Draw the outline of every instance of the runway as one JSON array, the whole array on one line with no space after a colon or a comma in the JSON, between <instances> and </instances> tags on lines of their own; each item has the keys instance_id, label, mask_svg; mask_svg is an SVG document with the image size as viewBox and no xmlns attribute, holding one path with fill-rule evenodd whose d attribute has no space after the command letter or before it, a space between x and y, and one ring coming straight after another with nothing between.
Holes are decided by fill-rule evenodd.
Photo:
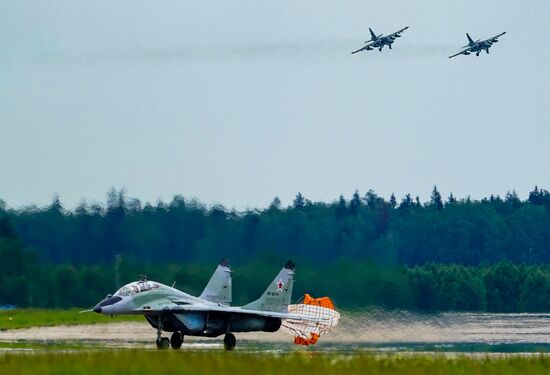
<instances>
[{"instance_id":1,"label":"runway","mask_svg":"<svg viewBox=\"0 0 550 375\"><path fill-rule=\"evenodd\" d=\"M306 348L311 351L331 351L344 352L365 351L381 353L395 352L482 353L550 353L550 314L495 314L449 313L431 315L417 314L408 312L376 310L366 313L351 312L343 314L339 326L332 332L322 337L317 345ZM146 322L118 322L115 316L112 323L87 325L40 327L0 331L0 346L10 350L16 347L26 347L56 345L99 348L155 348L156 331ZM306 350L303 346L294 345L292 337L280 331L275 333L254 332L250 333L237 333L237 349L242 350L270 350L283 351ZM209 339L186 336L182 350L222 350L221 338Z\"/></svg>"}]
</instances>

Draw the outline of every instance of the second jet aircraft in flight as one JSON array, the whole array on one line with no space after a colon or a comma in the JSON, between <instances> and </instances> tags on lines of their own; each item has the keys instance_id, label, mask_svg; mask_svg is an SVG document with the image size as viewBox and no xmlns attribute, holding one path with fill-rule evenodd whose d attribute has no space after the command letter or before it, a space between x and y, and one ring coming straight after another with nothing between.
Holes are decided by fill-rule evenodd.
<instances>
[{"instance_id":1,"label":"second jet aircraft in flight","mask_svg":"<svg viewBox=\"0 0 550 375\"><path fill-rule=\"evenodd\" d=\"M448 57L451 58L461 55L469 55L474 52L478 56L480 55L481 51L485 50L488 55L489 53L489 49L493 44L498 42L498 38L507 33L503 32L486 40L480 41L481 40L474 41L467 32L466 34L469 44L465 46L464 45L463 50L453 55Z\"/></svg>"}]
</instances>

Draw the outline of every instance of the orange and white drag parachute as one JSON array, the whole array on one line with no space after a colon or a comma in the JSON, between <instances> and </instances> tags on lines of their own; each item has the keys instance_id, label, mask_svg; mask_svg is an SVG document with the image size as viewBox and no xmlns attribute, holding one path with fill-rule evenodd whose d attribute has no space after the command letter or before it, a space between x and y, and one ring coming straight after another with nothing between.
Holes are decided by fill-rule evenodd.
<instances>
[{"instance_id":1,"label":"orange and white drag parachute","mask_svg":"<svg viewBox=\"0 0 550 375\"><path fill-rule=\"evenodd\" d=\"M305 294L303 298L296 304L292 304L288 306L288 312L294 314L303 316L307 318L314 318L310 320L295 320L287 319L283 320L281 328L285 332L294 336L294 344L308 345L315 344L322 334L327 333L337 325L341 315L335 310L333 302L329 297L313 298L309 294Z\"/></svg>"}]
</instances>

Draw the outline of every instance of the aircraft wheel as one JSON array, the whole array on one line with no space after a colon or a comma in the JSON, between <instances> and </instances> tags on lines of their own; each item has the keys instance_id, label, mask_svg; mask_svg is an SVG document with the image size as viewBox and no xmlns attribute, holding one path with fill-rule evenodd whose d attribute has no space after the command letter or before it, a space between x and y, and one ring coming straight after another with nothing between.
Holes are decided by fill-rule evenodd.
<instances>
[{"instance_id":1,"label":"aircraft wheel","mask_svg":"<svg viewBox=\"0 0 550 375\"><path fill-rule=\"evenodd\" d=\"M224 342L224 348L229 351L234 349L236 345L236 339L233 333L227 333L224 337L223 344Z\"/></svg>"},{"instance_id":2,"label":"aircraft wheel","mask_svg":"<svg viewBox=\"0 0 550 375\"><path fill-rule=\"evenodd\" d=\"M156 345L158 349L166 349L170 347L170 340L166 337L161 337L161 338L156 340Z\"/></svg>"},{"instance_id":3,"label":"aircraft wheel","mask_svg":"<svg viewBox=\"0 0 550 375\"><path fill-rule=\"evenodd\" d=\"M179 331L175 331L171 336L170 341L170 345L172 349L176 349L176 350L181 348L184 338L184 337L183 333Z\"/></svg>"}]
</instances>

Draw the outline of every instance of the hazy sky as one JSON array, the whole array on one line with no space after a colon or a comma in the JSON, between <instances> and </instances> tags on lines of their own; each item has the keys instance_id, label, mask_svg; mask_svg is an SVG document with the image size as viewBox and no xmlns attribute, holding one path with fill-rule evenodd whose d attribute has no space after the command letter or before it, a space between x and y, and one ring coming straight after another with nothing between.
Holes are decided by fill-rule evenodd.
<instances>
[{"instance_id":1,"label":"hazy sky","mask_svg":"<svg viewBox=\"0 0 550 375\"><path fill-rule=\"evenodd\" d=\"M127 188L128 194L146 201L169 200L175 193L237 208L266 206L277 195L288 205L298 190L310 199L330 201L342 193L349 197L356 188L362 193L371 188L387 198L394 191L399 198L409 192L426 200L435 183L446 197L450 193L476 198L515 189L524 197L535 184L550 190L550 4L549 0L511 1L285 1L42 1L2 0L0 8L0 198L15 207L32 203L48 204L56 192L67 206L74 207L82 198L103 202L109 187ZM388 50L351 55L369 36L369 25L378 33L389 33L407 25L412 27ZM508 32L491 50L489 55L446 58L467 43L465 32L483 39L504 31Z\"/></svg>"}]
</instances>

